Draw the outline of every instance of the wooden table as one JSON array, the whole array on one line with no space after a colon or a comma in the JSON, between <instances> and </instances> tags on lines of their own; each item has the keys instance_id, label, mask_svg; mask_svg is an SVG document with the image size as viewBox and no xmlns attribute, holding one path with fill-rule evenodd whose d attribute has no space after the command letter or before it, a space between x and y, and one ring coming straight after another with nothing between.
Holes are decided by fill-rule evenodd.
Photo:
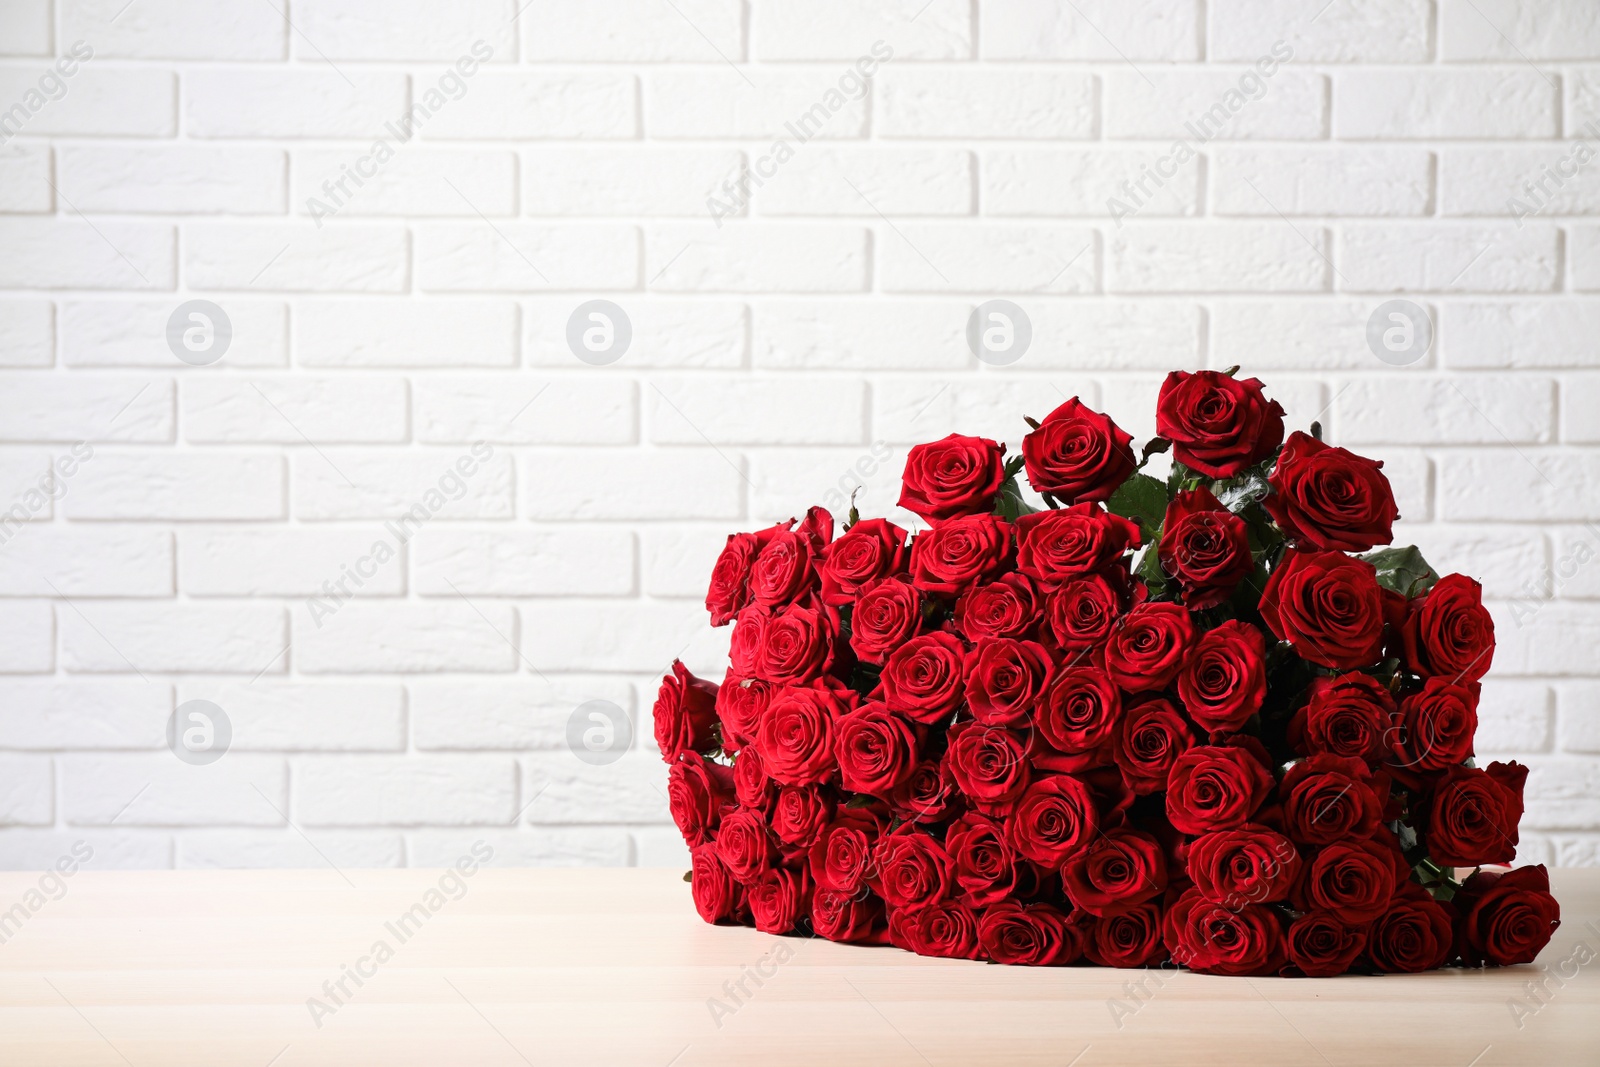
<instances>
[{"instance_id":1,"label":"wooden table","mask_svg":"<svg viewBox=\"0 0 1600 1067\"><path fill-rule=\"evenodd\" d=\"M0 909L21 901L0 922L0 1064L180 1065L529 1064L676 1067L720 1063L941 1067L958 1064L1173 1064L1451 1067L1600 1064L1600 869L1555 872L1565 923L1536 965L1500 970L1322 980L1238 979L1095 968L1027 969L924 959L891 949L866 949L702 925L679 873L663 870L480 870L468 879L428 870L259 872L78 872L58 900L39 893L39 874L0 874ZM1528 983L1542 981L1549 991L1530 1001Z\"/></svg>"}]
</instances>

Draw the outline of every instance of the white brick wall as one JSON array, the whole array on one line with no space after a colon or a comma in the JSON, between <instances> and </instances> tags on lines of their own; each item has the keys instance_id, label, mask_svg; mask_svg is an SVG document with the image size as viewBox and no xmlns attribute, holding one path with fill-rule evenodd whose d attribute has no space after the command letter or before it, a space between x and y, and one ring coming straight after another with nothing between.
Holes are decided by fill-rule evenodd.
<instances>
[{"instance_id":1,"label":"white brick wall","mask_svg":"<svg viewBox=\"0 0 1600 1067\"><path fill-rule=\"evenodd\" d=\"M1076 393L1143 435L1166 369L1244 364L1305 424L1385 461L1406 518L1400 536L1486 584L1502 646L1484 694L1478 752L1530 763L1526 858L1600 863L1600 154L1600 18L1571 0L1235 0L673 0L288 0L0 0L0 511L69 459L72 472L0 541L0 867L40 867L81 836L106 866L437 865L482 836L506 864L682 864L647 723L657 675L676 655L715 678L726 646L698 605L725 533L782 519L829 495L890 514L906 447L954 430L1019 439L1022 422ZM1032 320L1032 348L1008 368L982 365L964 345L967 313L991 297L1016 301ZM1365 340L1372 311L1394 297L1424 305L1437 325L1433 351L1407 368L1380 363ZM589 700L608 700L635 716L634 748L612 765L587 766L566 750L567 719ZM185 765L166 749L168 716L192 699L225 709L232 747L211 766ZM168 348L168 318L193 298L221 305L233 335L220 361L193 367ZM592 298L620 304L633 333L622 359L596 367L568 349L569 318Z\"/></svg>"}]
</instances>

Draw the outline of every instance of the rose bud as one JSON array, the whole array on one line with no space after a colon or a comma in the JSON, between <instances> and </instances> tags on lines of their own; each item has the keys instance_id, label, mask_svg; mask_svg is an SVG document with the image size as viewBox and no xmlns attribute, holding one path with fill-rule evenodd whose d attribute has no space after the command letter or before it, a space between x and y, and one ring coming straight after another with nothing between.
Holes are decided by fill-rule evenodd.
<instances>
[{"instance_id":1,"label":"rose bud","mask_svg":"<svg viewBox=\"0 0 1600 1067\"><path fill-rule=\"evenodd\" d=\"M1105 832L1081 850L1068 856L1060 870L1064 891L1074 906L1097 917L1125 911L1161 895L1167 885L1167 869L1161 847L1154 837L1137 829L1117 828Z\"/></svg>"},{"instance_id":2,"label":"rose bud","mask_svg":"<svg viewBox=\"0 0 1600 1067\"><path fill-rule=\"evenodd\" d=\"M1163 570L1179 583L1186 606L1194 610L1203 610L1225 602L1237 584L1249 576L1254 566L1244 522L1220 504L1208 488L1179 492L1167 508L1157 553Z\"/></svg>"},{"instance_id":3,"label":"rose bud","mask_svg":"<svg viewBox=\"0 0 1600 1067\"><path fill-rule=\"evenodd\" d=\"M1025 735L1017 731L983 725L970 719L949 728L949 746L944 757L944 764L957 788L982 813L997 816L1007 815L1030 781L1030 769L1027 759L1028 744Z\"/></svg>"},{"instance_id":4,"label":"rose bud","mask_svg":"<svg viewBox=\"0 0 1600 1067\"><path fill-rule=\"evenodd\" d=\"M1122 713L1121 694L1105 670L1092 666L1067 667L1058 673L1036 715L1035 724L1046 743L1058 752L1073 755L1095 752L1110 741Z\"/></svg>"},{"instance_id":5,"label":"rose bud","mask_svg":"<svg viewBox=\"0 0 1600 1067\"><path fill-rule=\"evenodd\" d=\"M1281 834L1259 824L1248 824L1236 830L1218 831L1202 835L1188 845L1186 858L1188 875L1206 899L1233 909L1249 904L1266 904L1286 899L1301 873L1301 857L1294 844Z\"/></svg>"},{"instance_id":6,"label":"rose bud","mask_svg":"<svg viewBox=\"0 0 1600 1067\"><path fill-rule=\"evenodd\" d=\"M1173 371L1162 384L1157 403L1157 435L1173 442L1173 458L1209 478L1229 478L1271 454L1284 439L1283 410L1277 402L1265 399L1262 383L1256 379L1237 380L1219 372L1204 370L1192 373Z\"/></svg>"},{"instance_id":7,"label":"rose bud","mask_svg":"<svg viewBox=\"0 0 1600 1067\"><path fill-rule=\"evenodd\" d=\"M1413 671L1424 676L1440 676L1459 683L1472 683L1482 678L1491 665L1495 645L1493 621L1481 602L1482 588L1477 582L1463 575L1451 574L1441 579L1423 596L1409 600L1401 633L1406 661Z\"/></svg>"},{"instance_id":8,"label":"rose bud","mask_svg":"<svg viewBox=\"0 0 1600 1067\"><path fill-rule=\"evenodd\" d=\"M1383 464L1326 444L1309 435L1298 431L1290 434L1268 479L1272 491L1261 503L1287 537L1298 546L1317 551L1364 552L1393 541L1392 524L1399 515L1390 484L1381 471Z\"/></svg>"},{"instance_id":9,"label":"rose bud","mask_svg":"<svg viewBox=\"0 0 1600 1067\"><path fill-rule=\"evenodd\" d=\"M819 936L834 942L875 945L887 943L886 917L882 901L871 894L861 897L837 891L817 888L812 896L811 917L813 928Z\"/></svg>"},{"instance_id":10,"label":"rose bud","mask_svg":"<svg viewBox=\"0 0 1600 1067\"><path fill-rule=\"evenodd\" d=\"M1282 921L1276 911L1268 906L1251 904L1235 911L1206 900L1196 889L1190 888L1165 912L1163 936L1173 961L1200 973L1235 976L1276 974L1285 961Z\"/></svg>"},{"instance_id":11,"label":"rose bud","mask_svg":"<svg viewBox=\"0 0 1600 1067\"><path fill-rule=\"evenodd\" d=\"M1367 925L1346 925L1329 913L1311 911L1291 923L1286 936L1286 947L1290 964L1308 977L1330 977L1346 973L1367 947Z\"/></svg>"},{"instance_id":12,"label":"rose bud","mask_svg":"<svg viewBox=\"0 0 1600 1067\"><path fill-rule=\"evenodd\" d=\"M1004 479L1003 446L989 439L952 434L939 441L915 446L908 452L898 504L931 522L956 516L989 513Z\"/></svg>"},{"instance_id":13,"label":"rose bud","mask_svg":"<svg viewBox=\"0 0 1600 1067\"><path fill-rule=\"evenodd\" d=\"M1090 501L1106 501L1134 471L1136 462L1131 445L1131 437L1105 415L1092 410L1073 397L1056 408L1023 438L1021 447L1029 482L1037 492L1052 494L1069 505Z\"/></svg>"},{"instance_id":14,"label":"rose bud","mask_svg":"<svg viewBox=\"0 0 1600 1067\"><path fill-rule=\"evenodd\" d=\"M749 586L751 571L758 555L775 536L788 530L794 523L790 521L756 533L738 533L730 535L714 566L705 604L713 626L722 626L732 619L750 602L751 594Z\"/></svg>"},{"instance_id":15,"label":"rose bud","mask_svg":"<svg viewBox=\"0 0 1600 1067\"><path fill-rule=\"evenodd\" d=\"M1413 973L1438 968L1448 960L1452 949L1452 925L1449 911L1433 899L1426 889L1414 883L1404 883L1388 908L1371 926L1368 933L1367 956L1375 970L1391 973Z\"/></svg>"},{"instance_id":16,"label":"rose bud","mask_svg":"<svg viewBox=\"0 0 1600 1067\"><path fill-rule=\"evenodd\" d=\"M1483 963L1504 966L1532 963L1560 925L1560 907L1549 891L1548 871L1542 864L1504 872L1477 870L1451 900L1460 917L1456 941L1463 962L1472 967Z\"/></svg>"},{"instance_id":17,"label":"rose bud","mask_svg":"<svg viewBox=\"0 0 1600 1067\"><path fill-rule=\"evenodd\" d=\"M1057 909L1046 903L1022 905L1014 901L1003 901L986 908L978 924L978 939L984 953L995 963L1034 966L1047 966L1067 963L1081 954L1080 936L1077 929L1069 926L1064 915Z\"/></svg>"},{"instance_id":18,"label":"rose bud","mask_svg":"<svg viewBox=\"0 0 1600 1067\"><path fill-rule=\"evenodd\" d=\"M1473 741L1478 721L1476 713L1477 697L1467 687L1438 676L1427 678L1421 691L1408 695L1401 702L1396 719L1399 729L1390 734L1393 765L1414 772L1433 772L1460 764L1473 755Z\"/></svg>"},{"instance_id":19,"label":"rose bud","mask_svg":"<svg viewBox=\"0 0 1600 1067\"><path fill-rule=\"evenodd\" d=\"M718 856L736 881L748 887L762 876L775 862L777 854L774 840L760 814L746 809L735 809L724 816L715 838Z\"/></svg>"},{"instance_id":20,"label":"rose bud","mask_svg":"<svg viewBox=\"0 0 1600 1067\"><path fill-rule=\"evenodd\" d=\"M778 791L771 818L772 830L781 843L790 847L788 851L808 849L817 839L833 817L834 801L819 787L783 786Z\"/></svg>"},{"instance_id":21,"label":"rose bud","mask_svg":"<svg viewBox=\"0 0 1600 1067\"><path fill-rule=\"evenodd\" d=\"M958 596L970 587L998 576L1011 552L1013 533L1012 525L994 515L980 514L948 519L917 535L912 543L910 568L912 583L917 589L938 595Z\"/></svg>"},{"instance_id":22,"label":"rose bud","mask_svg":"<svg viewBox=\"0 0 1600 1067\"><path fill-rule=\"evenodd\" d=\"M1031 636L1041 618L1042 612L1039 595L1032 581L1022 574L1014 572L967 591L957 603L954 618L957 629L970 643L986 638L1002 638L1021 639Z\"/></svg>"},{"instance_id":23,"label":"rose bud","mask_svg":"<svg viewBox=\"0 0 1600 1067\"><path fill-rule=\"evenodd\" d=\"M709 762L697 753L684 752L669 770L667 793L670 812L686 843L692 848L710 840L726 812L732 808L735 800L732 772L728 768Z\"/></svg>"},{"instance_id":24,"label":"rose bud","mask_svg":"<svg viewBox=\"0 0 1600 1067\"><path fill-rule=\"evenodd\" d=\"M812 888L808 874L804 869L775 868L767 871L754 883L748 887L748 901L756 929L767 934L784 934L793 930L798 922L809 916Z\"/></svg>"},{"instance_id":25,"label":"rose bud","mask_svg":"<svg viewBox=\"0 0 1600 1067\"><path fill-rule=\"evenodd\" d=\"M1084 952L1087 959L1098 966L1128 968L1155 966L1167 960L1168 952L1162 938L1162 914L1157 902L1148 902L1118 913L1097 919L1086 936Z\"/></svg>"},{"instance_id":26,"label":"rose bud","mask_svg":"<svg viewBox=\"0 0 1600 1067\"><path fill-rule=\"evenodd\" d=\"M1164 602L1147 602L1137 606L1118 622L1104 649L1106 668L1114 681L1127 692L1153 691L1163 689L1176 678L1197 638L1188 610L1180 605Z\"/></svg>"},{"instance_id":27,"label":"rose bud","mask_svg":"<svg viewBox=\"0 0 1600 1067\"><path fill-rule=\"evenodd\" d=\"M816 884L821 889L857 896L866 885L873 868L873 852L880 836L879 821L861 809L839 809L835 821L826 826L808 854L809 866Z\"/></svg>"},{"instance_id":28,"label":"rose bud","mask_svg":"<svg viewBox=\"0 0 1600 1067\"><path fill-rule=\"evenodd\" d=\"M1523 787L1529 769L1513 761L1509 764L1494 762L1487 769L1449 768L1433 788L1424 834L1430 858L1441 866L1473 867L1485 864L1509 864L1515 857L1519 822L1523 812Z\"/></svg>"},{"instance_id":29,"label":"rose bud","mask_svg":"<svg viewBox=\"0 0 1600 1067\"><path fill-rule=\"evenodd\" d=\"M868 519L856 523L828 547L820 567L821 596L824 602L831 605L849 604L857 598L864 587L875 581L904 571L909 557L905 530L883 519Z\"/></svg>"},{"instance_id":30,"label":"rose bud","mask_svg":"<svg viewBox=\"0 0 1600 1067\"><path fill-rule=\"evenodd\" d=\"M916 634L921 624L920 594L910 585L895 578L886 578L865 586L851 613L851 649L863 663L882 664L892 652Z\"/></svg>"},{"instance_id":31,"label":"rose bud","mask_svg":"<svg viewBox=\"0 0 1600 1067\"><path fill-rule=\"evenodd\" d=\"M1008 841L1021 856L1045 867L1058 867L1070 856L1086 847L1099 831L1099 815L1088 786L1075 776L1063 774L1045 775L1029 785L1016 804L1014 812L1005 824Z\"/></svg>"},{"instance_id":32,"label":"rose bud","mask_svg":"<svg viewBox=\"0 0 1600 1067\"><path fill-rule=\"evenodd\" d=\"M1301 755L1324 753L1375 762L1387 756L1389 722L1396 709L1388 688L1370 675L1355 673L1313 679L1307 691L1307 703L1296 712L1288 731L1289 744Z\"/></svg>"},{"instance_id":33,"label":"rose bud","mask_svg":"<svg viewBox=\"0 0 1600 1067\"><path fill-rule=\"evenodd\" d=\"M1053 671L1052 660L1044 647L1034 642L1005 639L986 639L979 642L964 658L966 701L975 719L984 725L1007 726L1024 726L1050 683Z\"/></svg>"},{"instance_id":34,"label":"rose bud","mask_svg":"<svg viewBox=\"0 0 1600 1067\"><path fill-rule=\"evenodd\" d=\"M706 923L711 924L739 921L740 915L745 909L745 891L733 878L718 856L715 844L707 842L691 849L691 892L697 912Z\"/></svg>"},{"instance_id":35,"label":"rose bud","mask_svg":"<svg viewBox=\"0 0 1600 1067\"><path fill-rule=\"evenodd\" d=\"M1271 633L1292 645L1297 655L1319 665L1344 671L1376 664L1381 657L1384 620L1382 593L1372 564L1337 553L1316 553L1291 550L1284 555L1272 572L1262 596L1259 610Z\"/></svg>"},{"instance_id":36,"label":"rose bud","mask_svg":"<svg viewBox=\"0 0 1600 1067\"><path fill-rule=\"evenodd\" d=\"M716 737L718 688L716 684L696 678L680 661L674 660L671 675L664 676L653 709L654 735L664 761L672 765L683 752L711 752L717 747Z\"/></svg>"},{"instance_id":37,"label":"rose bud","mask_svg":"<svg viewBox=\"0 0 1600 1067\"><path fill-rule=\"evenodd\" d=\"M960 901L975 908L996 903L1013 893L1017 882L1017 856L1005 839L1001 823L977 813L969 811L953 822L947 831L945 846L954 863L956 887Z\"/></svg>"},{"instance_id":38,"label":"rose bud","mask_svg":"<svg viewBox=\"0 0 1600 1067\"><path fill-rule=\"evenodd\" d=\"M1407 883L1410 871L1391 834L1386 831L1380 835L1360 840L1351 839L1327 845L1310 858L1290 895L1292 906L1300 912L1322 911L1349 925L1361 925L1369 922L1385 912L1398 887Z\"/></svg>"},{"instance_id":39,"label":"rose bud","mask_svg":"<svg viewBox=\"0 0 1600 1067\"><path fill-rule=\"evenodd\" d=\"M1137 524L1094 503L1085 503L1062 509L1048 510L1020 516L1017 521L1017 569L1047 587L1053 587L1073 577L1104 570L1122 557L1127 550L1142 544Z\"/></svg>"},{"instance_id":40,"label":"rose bud","mask_svg":"<svg viewBox=\"0 0 1600 1067\"><path fill-rule=\"evenodd\" d=\"M902 714L919 723L935 724L950 714L961 704L964 692L964 669L965 651L959 638L943 631L912 638L890 655L881 673L878 693L889 710Z\"/></svg>"},{"instance_id":41,"label":"rose bud","mask_svg":"<svg viewBox=\"0 0 1600 1067\"><path fill-rule=\"evenodd\" d=\"M1383 814L1389 791L1389 783L1386 775L1375 776L1362 760L1319 754L1295 763L1288 769L1279 787L1284 823L1288 835L1300 844L1317 847L1349 838L1366 838L1376 831Z\"/></svg>"},{"instance_id":42,"label":"rose bud","mask_svg":"<svg viewBox=\"0 0 1600 1067\"><path fill-rule=\"evenodd\" d=\"M953 886L954 865L945 848L929 834L906 825L880 838L874 850L874 872L868 883L894 909L939 902L949 897Z\"/></svg>"},{"instance_id":43,"label":"rose bud","mask_svg":"<svg viewBox=\"0 0 1600 1067\"><path fill-rule=\"evenodd\" d=\"M1092 573L1063 581L1048 595L1045 612L1049 631L1059 647L1068 652L1079 652L1102 645L1113 629L1129 599L1129 583L1125 573L1114 570L1104 573Z\"/></svg>"},{"instance_id":44,"label":"rose bud","mask_svg":"<svg viewBox=\"0 0 1600 1067\"><path fill-rule=\"evenodd\" d=\"M829 780L838 773L833 753L833 737L838 719L857 706L859 698L845 687L809 688L788 686L781 689L774 696L759 730L757 740L766 772L778 782L787 785L811 785Z\"/></svg>"},{"instance_id":45,"label":"rose bud","mask_svg":"<svg viewBox=\"0 0 1600 1067\"><path fill-rule=\"evenodd\" d=\"M888 797L908 779L916 765L919 740L916 728L906 719L890 712L881 703L869 702L839 719L834 728L834 754L839 767L842 788L854 792Z\"/></svg>"},{"instance_id":46,"label":"rose bud","mask_svg":"<svg viewBox=\"0 0 1600 1067\"><path fill-rule=\"evenodd\" d=\"M1186 720L1170 702L1162 698L1149 698L1128 707L1116 725L1113 736L1113 757L1127 787L1136 794L1142 796L1166 790L1171 769L1178 757L1194 746L1195 738Z\"/></svg>"},{"instance_id":47,"label":"rose bud","mask_svg":"<svg viewBox=\"0 0 1600 1067\"><path fill-rule=\"evenodd\" d=\"M947 901L914 908L891 908L889 912L889 939L892 944L920 955L964 959L978 959L980 954L977 931L978 917L972 909L954 902Z\"/></svg>"},{"instance_id":48,"label":"rose bud","mask_svg":"<svg viewBox=\"0 0 1600 1067\"><path fill-rule=\"evenodd\" d=\"M1178 691L1186 710L1198 725L1214 734L1237 731L1259 711L1266 697L1265 641L1260 631L1253 626L1234 620L1228 620L1202 635L1187 657L1178 679Z\"/></svg>"},{"instance_id":49,"label":"rose bud","mask_svg":"<svg viewBox=\"0 0 1600 1067\"><path fill-rule=\"evenodd\" d=\"M1175 829L1185 834L1199 834L1242 827L1253 816L1272 792L1273 780L1259 745L1238 739L1226 745L1193 747L1176 758L1169 776L1166 809L1169 820Z\"/></svg>"}]
</instances>

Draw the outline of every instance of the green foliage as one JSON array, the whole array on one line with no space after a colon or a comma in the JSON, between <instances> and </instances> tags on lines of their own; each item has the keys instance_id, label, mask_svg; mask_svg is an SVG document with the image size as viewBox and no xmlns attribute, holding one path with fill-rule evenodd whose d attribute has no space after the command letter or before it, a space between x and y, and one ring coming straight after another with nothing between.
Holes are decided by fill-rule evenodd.
<instances>
[{"instance_id":1,"label":"green foliage","mask_svg":"<svg viewBox=\"0 0 1600 1067\"><path fill-rule=\"evenodd\" d=\"M1147 541L1158 540L1168 501L1167 486L1157 479L1141 473L1135 473L1122 483L1106 503L1111 512L1138 522L1144 537Z\"/></svg>"},{"instance_id":2,"label":"green foliage","mask_svg":"<svg viewBox=\"0 0 1600 1067\"><path fill-rule=\"evenodd\" d=\"M1377 550L1358 557L1372 564L1377 572L1377 581L1380 586L1409 598L1426 593L1439 579L1439 575L1427 562L1415 545Z\"/></svg>"}]
</instances>

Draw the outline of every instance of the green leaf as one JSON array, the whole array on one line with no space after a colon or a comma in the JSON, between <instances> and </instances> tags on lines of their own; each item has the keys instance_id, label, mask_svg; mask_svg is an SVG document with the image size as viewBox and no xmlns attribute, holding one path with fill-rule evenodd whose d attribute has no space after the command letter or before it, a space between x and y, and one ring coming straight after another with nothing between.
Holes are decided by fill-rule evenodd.
<instances>
[{"instance_id":1,"label":"green leaf","mask_svg":"<svg viewBox=\"0 0 1600 1067\"><path fill-rule=\"evenodd\" d=\"M1265 471L1258 466L1249 469L1230 479L1215 482L1211 488L1218 501L1234 514L1242 514L1252 505L1266 498L1271 490Z\"/></svg>"},{"instance_id":2,"label":"green leaf","mask_svg":"<svg viewBox=\"0 0 1600 1067\"><path fill-rule=\"evenodd\" d=\"M693 879L693 873L692 870L686 871L682 877L682 881L688 883L692 883Z\"/></svg>"},{"instance_id":3,"label":"green leaf","mask_svg":"<svg viewBox=\"0 0 1600 1067\"><path fill-rule=\"evenodd\" d=\"M1377 572L1377 581L1380 586L1409 598L1426 593L1439 579L1439 575L1427 562L1415 545L1395 548L1385 548L1357 557L1372 564Z\"/></svg>"},{"instance_id":4,"label":"green leaf","mask_svg":"<svg viewBox=\"0 0 1600 1067\"><path fill-rule=\"evenodd\" d=\"M1171 449L1172 443L1169 439L1158 437L1153 437L1143 447L1140 460L1135 470L1141 470L1146 466L1153 455L1165 453Z\"/></svg>"},{"instance_id":5,"label":"green leaf","mask_svg":"<svg viewBox=\"0 0 1600 1067\"><path fill-rule=\"evenodd\" d=\"M1003 469L1003 474L1005 478L1013 478L1025 468L1025 457L1019 454L1006 460Z\"/></svg>"},{"instance_id":6,"label":"green leaf","mask_svg":"<svg viewBox=\"0 0 1600 1067\"><path fill-rule=\"evenodd\" d=\"M1167 486L1157 479L1145 474L1135 473L1123 482L1107 501L1107 507L1113 513L1138 521L1146 540L1156 539L1164 519L1168 501Z\"/></svg>"},{"instance_id":7,"label":"green leaf","mask_svg":"<svg viewBox=\"0 0 1600 1067\"><path fill-rule=\"evenodd\" d=\"M1134 570L1135 575L1144 580L1152 596L1158 596L1165 591L1168 579L1160 563L1157 545L1152 542L1144 547L1135 563Z\"/></svg>"},{"instance_id":8,"label":"green leaf","mask_svg":"<svg viewBox=\"0 0 1600 1067\"><path fill-rule=\"evenodd\" d=\"M876 798L868 794L858 793L851 798L845 805L846 808L856 810L867 808L876 802Z\"/></svg>"},{"instance_id":9,"label":"green leaf","mask_svg":"<svg viewBox=\"0 0 1600 1067\"><path fill-rule=\"evenodd\" d=\"M1015 477L1007 477L996 497L994 514L1008 521L1014 521L1022 515L1034 513L1035 509L1023 498Z\"/></svg>"}]
</instances>

